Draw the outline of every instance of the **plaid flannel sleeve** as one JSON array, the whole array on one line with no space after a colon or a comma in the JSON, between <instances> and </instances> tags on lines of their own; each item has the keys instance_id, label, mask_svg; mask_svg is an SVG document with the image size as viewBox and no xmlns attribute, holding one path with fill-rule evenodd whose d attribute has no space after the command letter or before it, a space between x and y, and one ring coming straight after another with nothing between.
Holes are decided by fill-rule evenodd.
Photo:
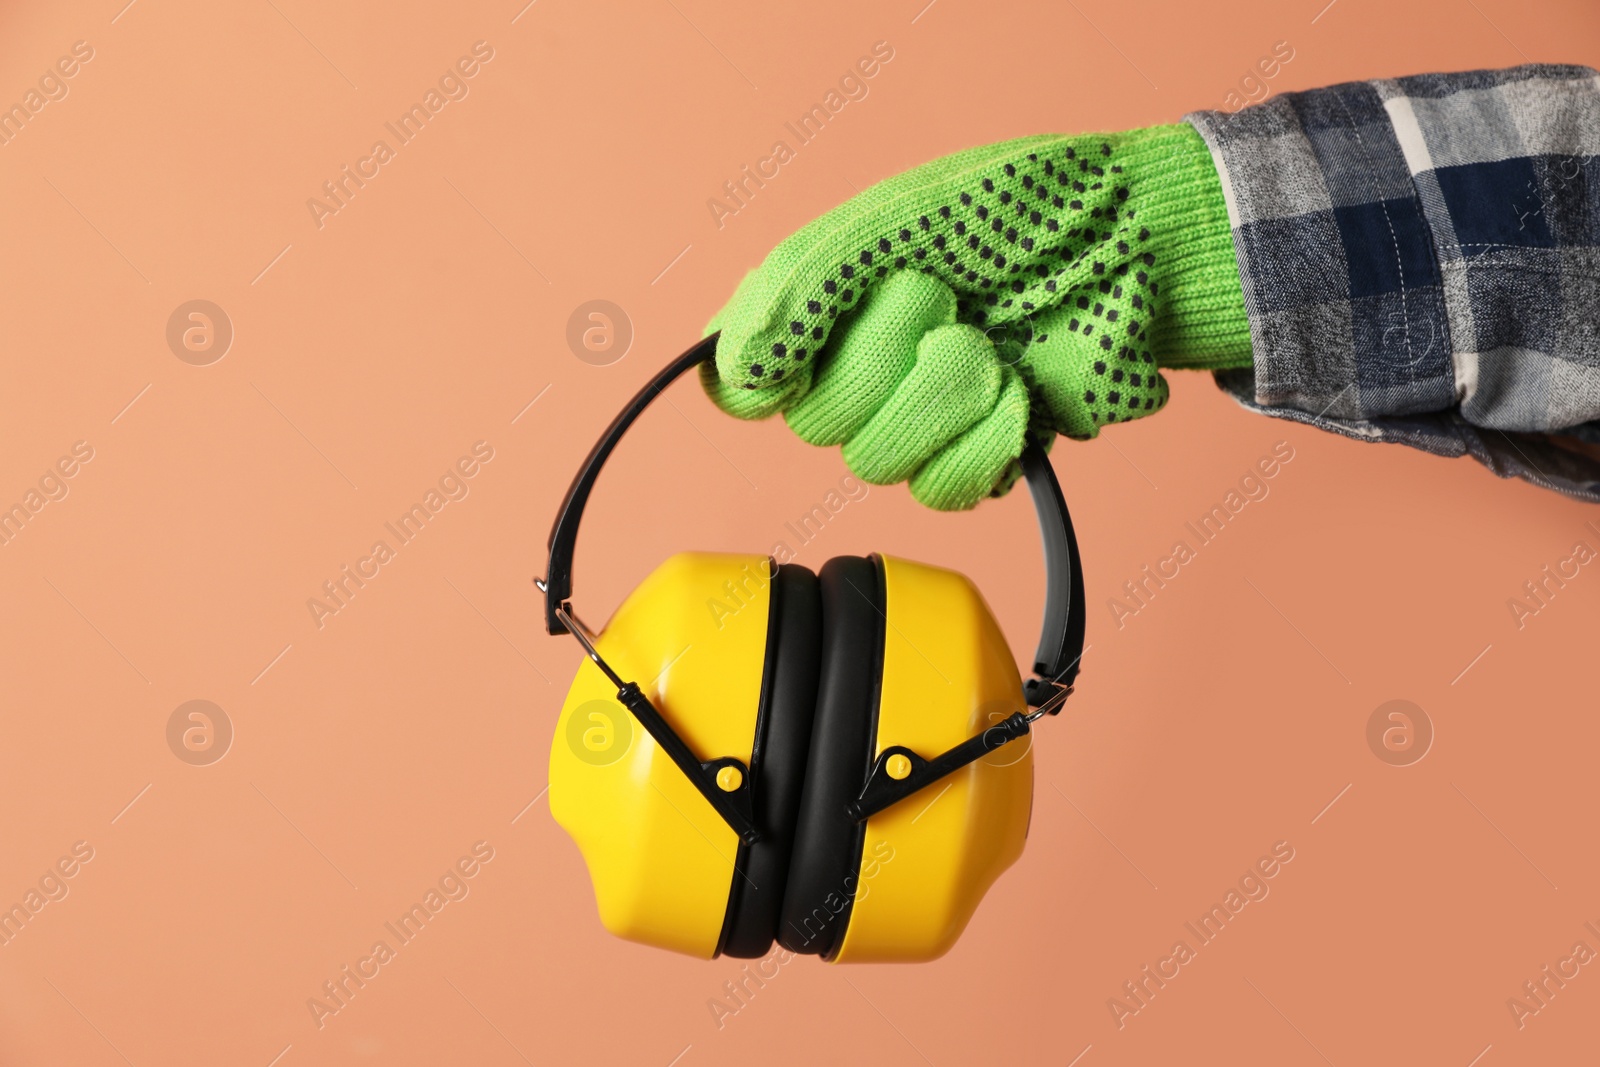
<instances>
[{"instance_id":1,"label":"plaid flannel sleeve","mask_svg":"<svg viewBox=\"0 0 1600 1067\"><path fill-rule=\"evenodd\" d=\"M1252 334L1254 368L1218 373L1219 384L1247 407L1361 439L1409 444L1443 456L1473 455L1502 477L1513 476L1600 503L1600 350L1600 77L1583 66L1531 65L1508 69L1357 82L1283 95L1233 113L1206 111L1185 116L1207 142L1222 179Z\"/></svg>"}]
</instances>

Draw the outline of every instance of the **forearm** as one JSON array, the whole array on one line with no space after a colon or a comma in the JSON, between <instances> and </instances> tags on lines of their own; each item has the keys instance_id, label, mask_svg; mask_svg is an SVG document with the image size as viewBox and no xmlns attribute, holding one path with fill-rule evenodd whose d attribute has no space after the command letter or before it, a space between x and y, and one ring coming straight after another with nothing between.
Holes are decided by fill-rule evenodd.
<instances>
[{"instance_id":1,"label":"forearm","mask_svg":"<svg viewBox=\"0 0 1600 1067\"><path fill-rule=\"evenodd\" d=\"M1352 83L1282 96L1231 115L1206 111L1188 117L1209 143L1229 196L1254 342L1257 401L1364 419L1439 410L1459 403L1463 417L1485 427L1540 432L1600 417L1600 335L1594 330L1600 215L1586 168L1600 151L1600 93L1594 71L1575 67L1527 66L1508 70ZM1557 370L1583 397L1537 395L1536 378Z\"/></svg>"},{"instance_id":2,"label":"forearm","mask_svg":"<svg viewBox=\"0 0 1600 1067\"><path fill-rule=\"evenodd\" d=\"M725 411L750 419L782 412L803 439L844 446L845 461L869 482L908 480L914 497L937 508L964 508L1009 485L1025 438L1084 437L1161 410L1169 396L1162 369L1209 369L1246 406L1366 440L1399 441L1451 456L1469 452L1495 469L1600 500L1600 463L1566 452L1593 470L1545 478L1477 428L1536 433L1600 422L1600 209L1590 168L1600 149L1600 79L1583 67L1531 67L1356 83L1278 97L1235 113L1199 112L1176 124L1117 133L1049 135L972 149L881 182L784 241L745 281L712 326L723 333L705 387Z\"/></svg>"}]
</instances>

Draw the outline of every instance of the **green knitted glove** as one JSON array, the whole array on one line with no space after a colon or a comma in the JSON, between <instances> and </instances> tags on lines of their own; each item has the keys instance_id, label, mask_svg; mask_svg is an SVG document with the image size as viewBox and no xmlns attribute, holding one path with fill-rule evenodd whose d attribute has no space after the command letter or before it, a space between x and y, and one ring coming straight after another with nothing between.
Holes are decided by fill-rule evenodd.
<instances>
[{"instance_id":1,"label":"green knitted glove","mask_svg":"<svg viewBox=\"0 0 1600 1067\"><path fill-rule=\"evenodd\" d=\"M909 479L914 498L937 509L963 509L1010 488L1026 433L1092 438L1102 426L1159 411L1169 394L1159 369L1250 366L1250 338L1223 194L1208 150L1192 127L1176 124L1117 134L1036 137L965 151L882 182L808 225L775 248L707 328L722 330L715 365L702 367L702 381L713 400L732 415L758 419L782 410L796 435L815 445L842 444L845 461L861 479L878 485Z\"/></svg>"}]
</instances>

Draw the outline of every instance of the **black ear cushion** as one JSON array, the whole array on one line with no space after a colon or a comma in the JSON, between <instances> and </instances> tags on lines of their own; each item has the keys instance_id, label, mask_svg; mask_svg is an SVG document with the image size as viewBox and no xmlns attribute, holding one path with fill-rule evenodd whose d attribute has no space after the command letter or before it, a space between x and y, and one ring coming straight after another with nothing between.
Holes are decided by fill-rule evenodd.
<instances>
[{"instance_id":1,"label":"black ear cushion","mask_svg":"<svg viewBox=\"0 0 1600 1067\"><path fill-rule=\"evenodd\" d=\"M777 935L780 944L791 952L832 956L841 944L857 889L864 829L846 815L846 805L859 795L869 771L869 756L876 731L886 616L882 570L876 558L836 557L823 566L819 578L822 619L822 648L816 712L787 885Z\"/></svg>"},{"instance_id":2,"label":"black ear cushion","mask_svg":"<svg viewBox=\"0 0 1600 1067\"><path fill-rule=\"evenodd\" d=\"M754 820L761 839L756 844L740 847L719 949L721 954L741 958L759 958L770 950L782 905L810 747L819 672L821 637L821 613L818 578L808 568L795 564L782 565L770 585L769 623L755 744L750 765Z\"/></svg>"}]
</instances>

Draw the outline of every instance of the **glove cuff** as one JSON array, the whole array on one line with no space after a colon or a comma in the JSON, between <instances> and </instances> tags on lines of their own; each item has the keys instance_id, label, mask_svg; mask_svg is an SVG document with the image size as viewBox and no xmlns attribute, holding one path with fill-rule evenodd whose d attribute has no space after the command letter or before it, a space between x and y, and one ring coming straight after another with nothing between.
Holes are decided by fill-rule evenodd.
<instances>
[{"instance_id":1,"label":"glove cuff","mask_svg":"<svg viewBox=\"0 0 1600 1067\"><path fill-rule=\"evenodd\" d=\"M1160 259L1148 267L1160 310L1150 325L1150 346L1160 368L1212 370L1252 366L1251 339L1225 198L1210 151L1197 131L1186 123L1132 131L1119 150L1137 165L1130 168L1137 177L1135 221L1163 237L1153 254Z\"/></svg>"}]
</instances>

